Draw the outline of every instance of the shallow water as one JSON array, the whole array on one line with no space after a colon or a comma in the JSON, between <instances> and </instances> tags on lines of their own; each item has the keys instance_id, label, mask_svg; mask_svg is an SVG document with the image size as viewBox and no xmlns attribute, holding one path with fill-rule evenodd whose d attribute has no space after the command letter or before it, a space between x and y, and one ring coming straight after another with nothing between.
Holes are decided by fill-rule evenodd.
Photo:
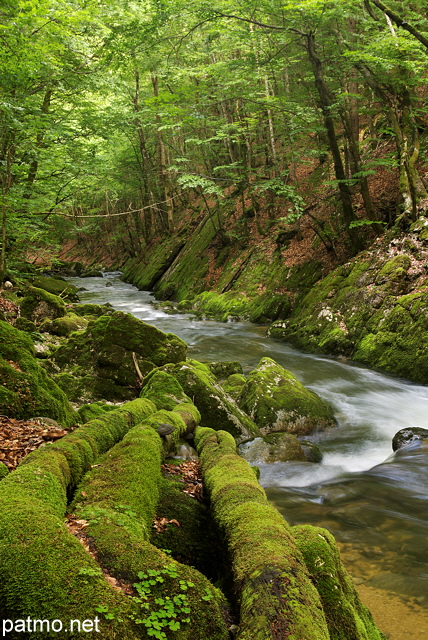
<instances>
[{"instance_id":1,"label":"shallow water","mask_svg":"<svg viewBox=\"0 0 428 640\"><path fill-rule=\"evenodd\" d=\"M254 367L263 356L271 357L295 374L302 382L333 405L338 423L338 428L311 438L317 441L324 454L322 464L290 463L261 464L261 481L269 498L290 524L309 523L328 528L338 540L346 564L356 581L369 589L386 590L411 601L416 612L428 607L428 522L427 517L428 447L410 448L393 455L391 439L399 429L411 426L428 427L428 387L413 384L345 361L302 353L290 346L266 337L264 328L246 322L224 323L208 320L196 320L190 315L169 315L152 305L153 296L119 280L121 275L117 273L101 278L70 279L74 284L87 290L80 293L82 302L110 303L117 309L131 313L165 331L174 333L189 343L189 356L204 361L239 360L247 372ZM420 637L428 637L428 625L425 630ZM398 639L402 636L389 635Z\"/></svg>"}]
</instances>

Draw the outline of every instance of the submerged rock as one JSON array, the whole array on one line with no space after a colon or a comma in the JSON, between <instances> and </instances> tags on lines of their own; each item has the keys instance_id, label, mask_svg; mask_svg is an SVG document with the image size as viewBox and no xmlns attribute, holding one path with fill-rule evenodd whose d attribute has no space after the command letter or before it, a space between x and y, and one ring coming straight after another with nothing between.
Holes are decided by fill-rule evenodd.
<instances>
[{"instance_id":1,"label":"submerged rock","mask_svg":"<svg viewBox=\"0 0 428 640\"><path fill-rule=\"evenodd\" d=\"M395 434L392 441L392 445L393 451L396 451L407 446L411 444L417 445L423 444L421 443L428 440L428 429L420 427L411 427L402 429Z\"/></svg>"},{"instance_id":2,"label":"submerged rock","mask_svg":"<svg viewBox=\"0 0 428 640\"><path fill-rule=\"evenodd\" d=\"M156 367L185 360L187 347L184 341L172 334L167 334L126 313L117 311L108 316L102 316L89 323L86 330L72 334L66 344L59 347L52 357L52 371L57 373L55 378L72 400L79 401L83 399L87 402L99 399L112 400L126 400L136 396L141 385L141 378Z\"/></svg>"},{"instance_id":3,"label":"submerged rock","mask_svg":"<svg viewBox=\"0 0 428 640\"><path fill-rule=\"evenodd\" d=\"M279 461L283 462L290 461L306 461L304 452L297 438L293 434L285 433L277 433L261 438L257 438L249 443L246 443L240 446L239 453L250 463L273 463Z\"/></svg>"},{"instance_id":4,"label":"submerged rock","mask_svg":"<svg viewBox=\"0 0 428 640\"><path fill-rule=\"evenodd\" d=\"M212 362L206 363L211 372L215 377L219 379L223 379L235 374L242 374L242 366L240 362L236 361L223 361L219 362Z\"/></svg>"},{"instance_id":5,"label":"submerged rock","mask_svg":"<svg viewBox=\"0 0 428 640\"><path fill-rule=\"evenodd\" d=\"M316 394L305 387L300 382L292 373L286 370L270 358L263 358L256 369L250 373L238 401L239 406L246 411L258 426L262 435L277 432L287 432L299 435L304 435L333 427L336 423L331 407Z\"/></svg>"},{"instance_id":6,"label":"submerged rock","mask_svg":"<svg viewBox=\"0 0 428 640\"><path fill-rule=\"evenodd\" d=\"M251 464L295 461L298 462L320 462L322 459L322 454L317 445L308 441L299 441L295 435L284 432L270 434L261 438L257 438L250 442L242 444L239 448L239 453Z\"/></svg>"}]
</instances>

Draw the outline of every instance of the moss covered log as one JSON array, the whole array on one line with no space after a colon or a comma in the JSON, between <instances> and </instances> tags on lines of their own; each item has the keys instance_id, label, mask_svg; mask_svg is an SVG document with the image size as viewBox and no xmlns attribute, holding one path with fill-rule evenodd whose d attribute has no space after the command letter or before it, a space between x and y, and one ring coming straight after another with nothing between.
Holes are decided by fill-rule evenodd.
<instances>
[{"instance_id":1,"label":"moss covered log","mask_svg":"<svg viewBox=\"0 0 428 640\"><path fill-rule=\"evenodd\" d=\"M95 619L97 605L107 604L112 610L116 609L126 616L132 611L128 599L113 589L102 575L99 567L76 538L70 534L64 524L68 491L79 481L98 455L104 452L122 437L134 425L156 409L148 400L137 400L109 414L108 421L104 418L91 422L65 437L55 445L47 445L28 456L15 471L0 482L0 558L2 579L0 583L0 613L4 619L14 620L28 618L50 620ZM117 621L103 629L103 638L116 638ZM138 638L130 622L126 638ZM33 637L50 637L44 632Z\"/></svg>"},{"instance_id":2,"label":"moss covered log","mask_svg":"<svg viewBox=\"0 0 428 640\"><path fill-rule=\"evenodd\" d=\"M378 630L368 609L361 601L350 577L342 565L339 552L333 536L325 529L308 525L292 527L291 531L303 556L313 582L319 592L326 617L331 640L386 640L385 636Z\"/></svg>"},{"instance_id":3,"label":"moss covered log","mask_svg":"<svg viewBox=\"0 0 428 640\"><path fill-rule=\"evenodd\" d=\"M225 537L230 556L239 610L238 640L265 640L282 638L296 640L329 640L329 634L319 595L312 583L302 556L284 519L268 502L265 494L248 463L237 455L235 442L228 432L199 428L196 432L196 443L200 455L205 485L210 496L214 517Z\"/></svg>"},{"instance_id":4,"label":"moss covered log","mask_svg":"<svg viewBox=\"0 0 428 640\"><path fill-rule=\"evenodd\" d=\"M221 592L213 587L209 580L194 568L179 563L149 543L149 536L158 501L162 479L160 467L163 457L163 443L156 430L157 421L166 419L174 423L173 412L160 411L129 431L122 441L106 453L97 466L89 472L76 495L74 506L77 516L90 522L86 532L101 564L110 573L132 584L141 583L146 595L135 605L139 608L138 617L141 621L141 637L146 638L155 627L173 634L164 636L185 640L228 640L228 633L223 614L227 604ZM175 613L169 617L162 615L172 607ZM185 605L180 605L180 598Z\"/></svg>"},{"instance_id":5,"label":"moss covered log","mask_svg":"<svg viewBox=\"0 0 428 640\"><path fill-rule=\"evenodd\" d=\"M110 573L131 583L147 582L142 573L154 582L146 591L146 597L136 604L141 625L141 637L148 637L153 622L157 621L163 631L174 631L173 638L185 640L227 640L228 634L227 627L223 618L226 602L223 595L196 569L179 563L149 543L149 536L158 501L162 477L160 467L163 457L163 443L156 430L157 421L167 419L174 423L173 412L160 411L129 431L121 442L111 449L100 461L98 466L90 471L81 485L74 502L75 511L78 517L90 521L86 531L102 565ZM175 603L175 615L169 619L161 617L165 607ZM184 612L178 600L183 596L186 604ZM170 621L173 627L166 625Z\"/></svg>"},{"instance_id":6,"label":"moss covered log","mask_svg":"<svg viewBox=\"0 0 428 640\"><path fill-rule=\"evenodd\" d=\"M162 367L162 371L167 373L178 381L185 393L195 403L201 414L201 425L228 431L240 442L251 439L260 434L258 428L246 413L240 409L230 396L224 390L212 374L208 366L202 363L192 360L175 365L171 364ZM155 372L148 375L143 386L151 384L152 376L159 375Z\"/></svg>"}]
</instances>

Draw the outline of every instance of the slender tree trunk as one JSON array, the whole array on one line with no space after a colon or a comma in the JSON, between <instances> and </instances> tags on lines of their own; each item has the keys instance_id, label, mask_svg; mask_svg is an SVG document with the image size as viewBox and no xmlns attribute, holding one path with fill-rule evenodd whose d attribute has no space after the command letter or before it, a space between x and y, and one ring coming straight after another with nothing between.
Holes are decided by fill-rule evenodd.
<instances>
[{"instance_id":1,"label":"slender tree trunk","mask_svg":"<svg viewBox=\"0 0 428 640\"><path fill-rule=\"evenodd\" d=\"M0 287L5 279L6 267L6 253L7 231L7 209L4 204L2 208L1 219L1 231L0 262Z\"/></svg>"},{"instance_id":2,"label":"slender tree trunk","mask_svg":"<svg viewBox=\"0 0 428 640\"><path fill-rule=\"evenodd\" d=\"M332 110L333 103L327 86L324 79L321 59L319 57L316 52L314 35L311 31L307 36L307 49L313 72L317 91L319 98L330 149L332 154L336 179L338 183L339 193L342 206L343 218L348 236L355 251L359 251L364 247L358 233L355 229L350 228L350 224L356 219L353 209L351 192L347 182L343 163L335 130L334 121Z\"/></svg>"},{"instance_id":3,"label":"slender tree trunk","mask_svg":"<svg viewBox=\"0 0 428 640\"><path fill-rule=\"evenodd\" d=\"M364 65L358 64L358 68L375 94L385 106L390 105L386 110L386 115L394 132L399 168L399 174L400 192L403 203L402 213L399 217L399 221L414 221L420 213L425 211L428 194L419 174L416 166L419 156L420 146L418 129L412 111L412 103L410 94L406 88L391 99L378 84L372 74Z\"/></svg>"},{"instance_id":4,"label":"slender tree trunk","mask_svg":"<svg viewBox=\"0 0 428 640\"><path fill-rule=\"evenodd\" d=\"M157 135L158 157L158 173L161 190L161 197L163 201L163 206L166 210L167 214L166 223L166 227L169 232L172 232L174 227L173 214L172 200L169 196L168 189L168 183L166 169L166 152L161 130L161 118L157 109L156 111ZM158 77L152 74L152 80L153 92L156 99L159 95L158 84Z\"/></svg>"},{"instance_id":5,"label":"slender tree trunk","mask_svg":"<svg viewBox=\"0 0 428 640\"><path fill-rule=\"evenodd\" d=\"M24 196L25 199L30 199L33 187L37 174L39 163L38 157L36 155L30 164L26 182L26 190ZM40 110L42 115L46 117L49 112L53 92L54 89L50 88L45 91L43 102ZM43 128L37 133L36 140L36 150L42 148L47 126L43 123Z\"/></svg>"}]
</instances>

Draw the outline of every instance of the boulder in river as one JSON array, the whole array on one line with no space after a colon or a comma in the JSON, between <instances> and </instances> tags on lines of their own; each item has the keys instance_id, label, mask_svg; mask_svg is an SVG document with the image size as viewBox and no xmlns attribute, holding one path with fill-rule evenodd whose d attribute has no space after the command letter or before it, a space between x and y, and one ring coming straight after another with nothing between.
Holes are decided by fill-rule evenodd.
<instances>
[{"instance_id":1,"label":"boulder in river","mask_svg":"<svg viewBox=\"0 0 428 640\"><path fill-rule=\"evenodd\" d=\"M52 371L57 373L55 378L72 400L89 402L97 399L114 400L133 399L138 393L142 378L155 367L184 360L186 356L187 346L185 342L173 334L167 334L129 314L117 311L111 315L100 317L89 323L86 330L71 334L67 343L59 347L52 357Z\"/></svg>"},{"instance_id":2,"label":"boulder in river","mask_svg":"<svg viewBox=\"0 0 428 640\"><path fill-rule=\"evenodd\" d=\"M412 444L416 445L428 440L428 429L420 427L410 427L399 430L394 436L392 442L392 446L394 452L405 447Z\"/></svg>"},{"instance_id":3,"label":"boulder in river","mask_svg":"<svg viewBox=\"0 0 428 640\"><path fill-rule=\"evenodd\" d=\"M239 406L247 413L258 426L262 435L277 432L288 432L297 435L306 435L315 431L322 431L331 427L335 426L336 422L331 407L316 394L308 389L290 372L285 369L270 358L262 358L258 366L249 375L238 401Z\"/></svg>"}]
</instances>

